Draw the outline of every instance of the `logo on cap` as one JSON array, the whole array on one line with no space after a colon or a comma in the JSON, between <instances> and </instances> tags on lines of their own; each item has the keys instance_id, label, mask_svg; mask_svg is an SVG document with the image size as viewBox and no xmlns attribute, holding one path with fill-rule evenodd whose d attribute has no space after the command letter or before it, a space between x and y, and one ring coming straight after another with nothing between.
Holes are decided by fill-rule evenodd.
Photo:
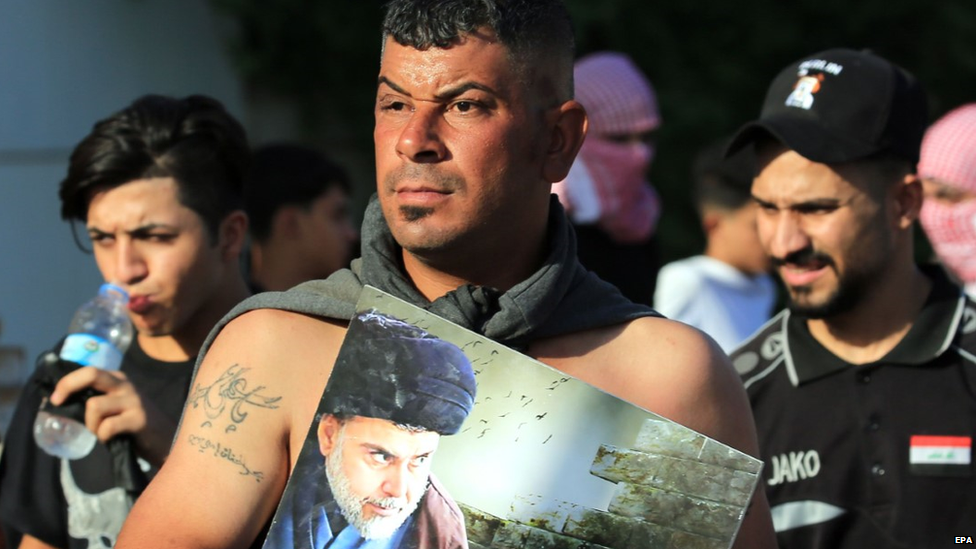
<instances>
[{"instance_id":1,"label":"logo on cap","mask_svg":"<svg viewBox=\"0 0 976 549\"><path fill-rule=\"evenodd\" d=\"M788 96L785 102L786 106L800 108L808 110L812 107L814 100L814 94L820 90L823 77L822 73L815 76L801 76L794 86L793 90Z\"/></svg>"},{"instance_id":2,"label":"logo on cap","mask_svg":"<svg viewBox=\"0 0 976 549\"><path fill-rule=\"evenodd\" d=\"M785 106L800 108L808 110L812 107L814 100L814 94L820 90L825 77L824 73L839 75L843 69L841 65L821 59L810 59L799 64L797 74L799 78L785 102ZM809 71L818 71L817 75L811 75Z\"/></svg>"}]
</instances>

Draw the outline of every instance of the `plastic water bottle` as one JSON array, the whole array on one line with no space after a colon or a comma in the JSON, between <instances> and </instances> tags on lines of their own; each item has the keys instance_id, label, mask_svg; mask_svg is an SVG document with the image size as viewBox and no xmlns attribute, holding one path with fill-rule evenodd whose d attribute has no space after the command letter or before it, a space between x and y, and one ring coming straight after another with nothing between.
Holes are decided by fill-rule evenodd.
<instances>
[{"instance_id":1,"label":"plastic water bottle","mask_svg":"<svg viewBox=\"0 0 976 549\"><path fill-rule=\"evenodd\" d=\"M101 286L97 295L78 309L73 318L59 355L62 359L107 370L118 370L124 353L133 338L133 328L127 312L128 294L123 288L107 282ZM43 404L37 415L33 429L35 441L41 449L54 456L69 459L78 459L90 454L98 438L81 422L44 409Z\"/></svg>"}]
</instances>

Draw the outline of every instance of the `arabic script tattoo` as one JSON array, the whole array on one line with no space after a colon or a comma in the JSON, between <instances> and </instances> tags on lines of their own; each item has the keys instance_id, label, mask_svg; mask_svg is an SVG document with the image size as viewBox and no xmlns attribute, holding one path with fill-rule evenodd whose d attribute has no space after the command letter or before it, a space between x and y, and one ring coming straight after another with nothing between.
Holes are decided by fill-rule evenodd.
<instances>
[{"instance_id":1,"label":"arabic script tattoo","mask_svg":"<svg viewBox=\"0 0 976 549\"><path fill-rule=\"evenodd\" d=\"M230 423L224 430L229 433L237 430L237 426L241 424L248 416L247 406L251 406L270 409L278 409L278 403L282 397L266 397L259 393L266 387L261 386L248 390L248 382L243 376L250 369L234 364L212 384L208 386L196 385L189 400L190 404L194 408L202 407L207 417L211 420L215 420L228 411ZM201 425L207 427L212 426L211 421L206 421Z\"/></svg>"},{"instance_id":2,"label":"arabic script tattoo","mask_svg":"<svg viewBox=\"0 0 976 549\"><path fill-rule=\"evenodd\" d=\"M250 470L245 463L242 456L236 455L233 450L219 443L215 443L207 438L194 435L189 435L189 444L196 447L200 453L212 453L214 457L220 458L238 466L242 469L239 474L245 476L253 476L258 484L264 479L264 472Z\"/></svg>"}]
</instances>

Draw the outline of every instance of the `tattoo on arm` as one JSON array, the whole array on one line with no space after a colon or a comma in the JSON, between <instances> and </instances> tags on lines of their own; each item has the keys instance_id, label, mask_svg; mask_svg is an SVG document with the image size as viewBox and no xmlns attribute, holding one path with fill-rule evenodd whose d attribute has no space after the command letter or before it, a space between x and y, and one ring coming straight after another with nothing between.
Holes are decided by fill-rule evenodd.
<instances>
[{"instance_id":1,"label":"tattoo on arm","mask_svg":"<svg viewBox=\"0 0 976 549\"><path fill-rule=\"evenodd\" d=\"M205 437L198 436L190 434L189 437L189 444L197 448L200 453L208 452L213 454L213 456L227 461L241 468L240 475L247 476L253 476L258 484L264 479L264 473L259 471L253 471L247 467L242 456L235 454L233 450L219 443L216 443Z\"/></svg>"},{"instance_id":2,"label":"tattoo on arm","mask_svg":"<svg viewBox=\"0 0 976 549\"><path fill-rule=\"evenodd\" d=\"M211 421L221 417L225 410L229 413L229 424L225 427L225 432L236 431L238 426L249 416L245 406L253 406L262 408L277 409L278 403L282 397L268 397L260 394L265 387L261 386L248 390L248 382L243 376L250 369L234 364L212 384L208 386L196 385L189 399L190 404L195 408L202 407L209 420L204 422L201 426L208 427L213 426Z\"/></svg>"}]
</instances>

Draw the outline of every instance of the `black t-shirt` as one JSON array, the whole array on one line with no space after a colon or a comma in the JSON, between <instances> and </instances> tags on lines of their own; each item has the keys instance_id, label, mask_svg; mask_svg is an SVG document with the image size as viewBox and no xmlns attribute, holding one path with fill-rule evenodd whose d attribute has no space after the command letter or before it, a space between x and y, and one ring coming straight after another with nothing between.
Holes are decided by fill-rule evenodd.
<instances>
[{"instance_id":1,"label":"black t-shirt","mask_svg":"<svg viewBox=\"0 0 976 549\"><path fill-rule=\"evenodd\" d=\"M851 365L831 353L811 335L804 321L784 310L731 355L743 378L754 411L765 468L763 474L781 549L813 548L836 549L935 548L953 545L956 536L976 536L976 480L972 460L972 441L976 435L976 305L938 271L925 271L934 279L932 292L909 332L884 358L871 364Z\"/></svg>"},{"instance_id":2,"label":"black t-shirt","mask_svg":"<svg viewBox=\"0 0 976 549\"><path fill-rule=\"evenodd\" d=\"M17 547L23 534L27 534L56 547L85 549L112 546L136 495L116 486L111 454L105 445L98 443L86 458L70 461L52 457L38 448L33 439L32 428L42 397L32 375L19 400L6 439L0 464L0 516L8 546ZM164 362L147 357L135 339L123 358L121 370L143 395L151 399L160 410L174 421L178 421L189 390L194 361ZM139 460L140 470L149 477L155 473L146 462Z\"/></svg>"}]
</instances>

